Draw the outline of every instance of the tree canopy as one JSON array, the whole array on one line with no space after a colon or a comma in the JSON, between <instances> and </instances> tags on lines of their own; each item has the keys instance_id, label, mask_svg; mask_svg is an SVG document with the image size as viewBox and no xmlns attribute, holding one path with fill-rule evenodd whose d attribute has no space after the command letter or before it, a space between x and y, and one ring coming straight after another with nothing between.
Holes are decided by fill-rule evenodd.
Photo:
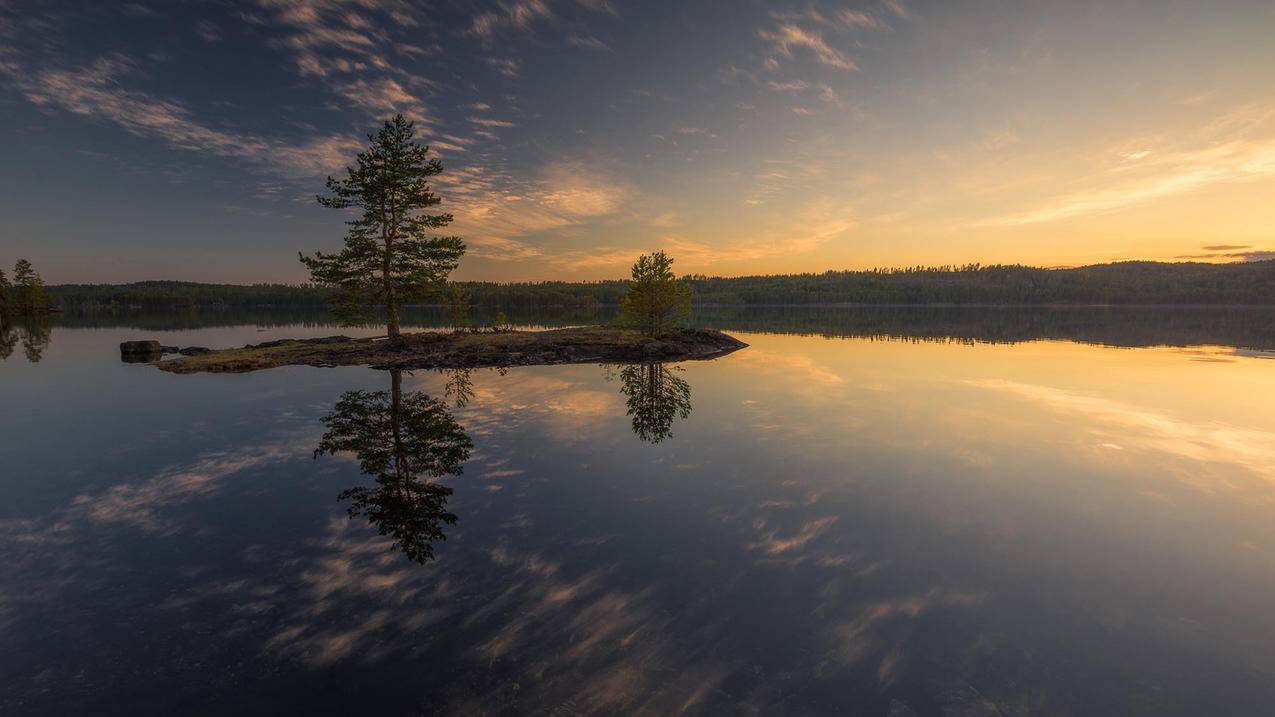
<instances>
[{"instance_id":1,"label":"tree canopy","mask_svg":"<svg viewBox=\"0 0 1275 717\"><path fill-rule=\"evenodd\" d=\"M428 157L429 148L414 142L415 125L398 114L373 135L369 135L370 147L356 156L356 166L347 168L345 179L327 178L328 196L316 197L322 206L337 209L355 208L361 213L349 222L344 248L337 254L316 253L313 257L300 256L318 285L335 288L339 316L347 323L366 322L362 307L372 304L385 308L387 334L392 338L399 336L399 306L442 290L451 271L456 268L466 246L457 236L435 236L431 233L452 223L452 214L427 212L442 201L430 189L429 179L444 171L440 160Z\"/></svg>"},{"instance_id":2,"label":"tree canopy","mask_svg":"<svg viewBox=\"0 0 1275 717\"><path fill-rule=\"evenodd\" d=\"M677 280L672 270L673 259L662 251L656 251L649 255L641 255L631 268L632 277L621 304L621 320L625 325L639 330L651 336L656 336L684 321L690 310L692 294L689 285Z\"/></svg>"}]
</instances>

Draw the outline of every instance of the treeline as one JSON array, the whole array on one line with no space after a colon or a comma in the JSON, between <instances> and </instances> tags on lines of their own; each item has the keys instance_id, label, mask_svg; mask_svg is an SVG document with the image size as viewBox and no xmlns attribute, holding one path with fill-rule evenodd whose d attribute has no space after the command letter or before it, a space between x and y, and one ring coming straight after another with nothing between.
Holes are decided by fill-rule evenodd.
<instances>
[{"instance_id":1,"label":"treeline","mask_svg":"<svg viewBox=\"0 0 1275 717\"><path fill-rule=\"evenodd\" d=\"M935 304L1039 305L1050 304L1138 305L1142 304L1275 305L1275 261L1227 264L1127 262L1062 269L1049 269L1012 265L911 268L723 278L693 275L684 277L693 290L696 305ZM185 282L151 281L120 285L63 285L50 287L50 291L66 308L209 306L317 307L326 304L331 291L311 285L258 284L254 285L202 284ZM461 282L472 306L513 310L564 307L587 308L620 303L628 283L624 280L585 282Z\"/></svg>"},{"instance_id":2,"label":"treeline","mask_svg":"<svg viewBox=\"0 0 1275 717\"><path fill-rule=\"evenodd\" d=\"M1275 261L1228 264L1127 262L1061 269L1048 269L1014 265L934 267L729 278L691 277L698 304L785 305L842 303L847 304L951 304L1028 305L1051 304L1275 304Z\"/></svg>"},{"instance_id":3,"label":"treeline","mask_svg":"<svg viewBox=\"0 0 1275 717\"><path fill-rule=\"evenodd\" d=\"M49 292L66 308L168 308L193 306L210 307L311 307L324 305L331 295L331 291L313 285L265 284L240 285L171 281L144 281L126 284L66 284L49 286Z\"/></svg>"}]
</instances>

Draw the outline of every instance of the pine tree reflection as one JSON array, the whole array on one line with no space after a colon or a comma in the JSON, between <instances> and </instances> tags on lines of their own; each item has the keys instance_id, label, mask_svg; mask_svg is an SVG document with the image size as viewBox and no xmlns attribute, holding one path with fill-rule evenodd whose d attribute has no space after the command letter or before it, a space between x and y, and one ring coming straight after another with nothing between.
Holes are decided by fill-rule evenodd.
<instances>
[{"instance_id":1,"label":"pine tree reflection","mask_svg":"<svg viewBox=\"0 0 1275 717\"><path fill-rule=\"evenodd\" d=\"M375 478L375 487L359 486L342 491L339 500L350 500L349 517L364 516L383 534L392 538L395 546L416 562L424 563L434 559L433 542L445 539L442 524L454 525L458 518L447 510L447 501L453 490L438 481L448 476L460 474L473 443L442 402L421 392L402 393L402 371L391 371L391 391L350 391L343 393L331 413L321 419L326 429L314 456L352 452L359 462L362 472Z\"/></svg>"},{"instance_id":2,"label":"pine tree reflection","mask_svg":"<svg viewBox=\"0 0 1275 717\"><path fill-rule=\"evenodd\" d=\"M686 419L691 412L690 387L688 383L674 374L683 370L679 367L667 367L662 363L626 365L618 372L622 383L621 390L626 396L627 413L631 418L633 431L643 440L652 443L658 443L672 435L671 427L675 419Z\"/></svg>"}]
</instances>

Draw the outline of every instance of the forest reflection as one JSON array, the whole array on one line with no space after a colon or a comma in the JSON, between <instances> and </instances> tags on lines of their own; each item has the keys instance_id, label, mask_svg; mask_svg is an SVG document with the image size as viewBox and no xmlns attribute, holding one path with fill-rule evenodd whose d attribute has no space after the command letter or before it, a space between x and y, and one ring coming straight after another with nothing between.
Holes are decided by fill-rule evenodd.
<instances>
[{"instance_id":1,"label":"forest reflection","mask_svg":"<svg viewBox=\"0 0 1275 717\"><path fill-rule=\"evenodd\" d=\"M356 486L343 491L337 499L350 502L348 514L351 519L362 515L408 557L421 564L434 559L433 542L445 540L443 525L455 525L458 517L446 509L452 489L439 481L461 473L474 444L443 402L419 391L403 393L401 370L390 371L390 391L345 391L331 412L320 420L326 428L314 456L353 453L363 473L374 478L374 486ZM460 385L469 386L467 375Z\"/></svg>"},{"instance_id":2,"label":"forest reflection","mask_svg":"<svg viewBox=\"0 0 1275 717\"><path fill-rule=\"evenodd\" d=\"M51 326L48 322L36 321L24 321L16 323L11 323L0 317L0 360L6 360L14 353L20 344L28 361L33 363L40 361L51 340Z\"/></svg>"},{"instance_id":3,"label":"forest reflection","mask_svg":"<svg viewBox=\"0 0 1275 717\"><path fill-rule=\"evenodd\" d=\"M687 418L692 410L690 383L677 375L684 370L678 366L670 367L659 363L627 365L620 367L618 373L621 384L621 391L626 397L627 414L631 419L632 430L641 440L654 444L669 438L672 434L672 426L676 420Z\"/></svg>"}]
</instances>

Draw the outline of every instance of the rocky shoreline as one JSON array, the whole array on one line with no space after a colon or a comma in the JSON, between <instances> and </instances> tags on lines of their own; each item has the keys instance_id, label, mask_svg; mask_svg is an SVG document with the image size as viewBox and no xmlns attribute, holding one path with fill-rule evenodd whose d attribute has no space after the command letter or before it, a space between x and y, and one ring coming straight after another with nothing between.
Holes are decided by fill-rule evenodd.
<instances>
[{"instance_id":1,"label":"rocky shoreline","mask_svg":"<svg viewBox=\"0 0 1275 717\"><path fill-rule=\"evenodd\" d=\"M500 367L578 363L644 363L715 359L748 345L720 331L705 329L680 329L652 338L630 330L606 327L587 327L538 331L492 331L424 332L405 334L394 342L383 338L354 338L339 336L311 339L287 339L228 349L163 346L153 340L121 343L121 359L130 362L147 362L171 373L241 373L278 367L300 365L322 367L365 365L380 369L436 369ZM163 355L181 353L181 357L164 359Z\"/></svg>"}]
</instances>

